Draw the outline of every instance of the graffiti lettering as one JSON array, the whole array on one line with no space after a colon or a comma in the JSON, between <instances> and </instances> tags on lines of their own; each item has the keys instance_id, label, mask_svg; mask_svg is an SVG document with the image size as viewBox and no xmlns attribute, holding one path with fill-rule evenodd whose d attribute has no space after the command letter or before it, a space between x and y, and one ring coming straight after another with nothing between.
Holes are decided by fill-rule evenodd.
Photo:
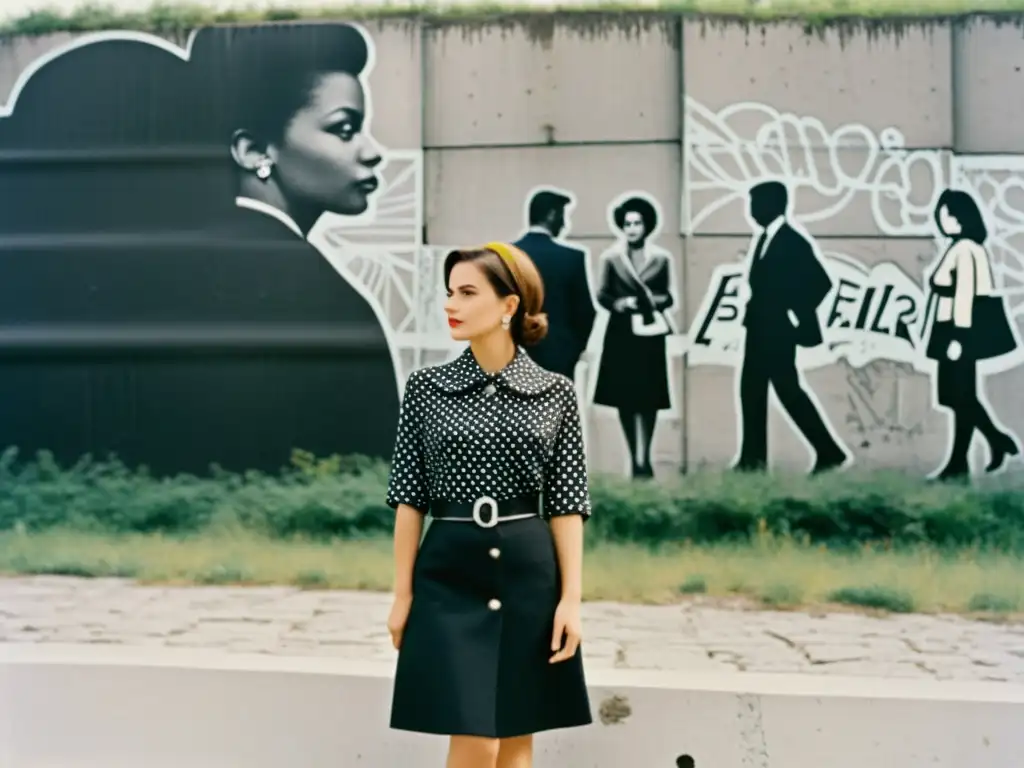
<instances>
[{"instance_id":1,"label":"graffiti lettering","mask_svg":"<svg viewBox=\"0 0 1024 768\"><path fill-rule=\"evenodd\" d=\"M909 364L922 371L929 366L921 350L918 328L924 304L923 291L898 266L886 263L868 269L845 255L827 252L823 260L833 282L833 289L819 308L819 320L823 327L824 344L817 348L800 350L801 367L814 368L832 364L844 358L856 367L875 360L887 360ZM705 300L695 319L688 354L691 364L739 365L741 356L743 335L741 286L746 272L740 263L721 265L714 271Z\"/></svg>"},{"instance_id":2,"label":"graffiti lettering","mask_svg":"<svg viewBox=\"0 0 1024 768\"><path fill-rule=\"evenodd\" d=\"M904 357L914 355L919 350L919 342L915 330L923 300L922 292L900 269L888 264L877 267L869 273L863 272L861 266L833 254L830 260L830 270L838 278L824 319L829 342L839 344L855 343L865 338L863 332L890 337L890 347L904 347ZM875 342L881 341L875 336L871 336Z\"/></svg>"},{"instance_id":3,"label":"graffiti lettering","mask_svg":"<svg viewBox=\"0 0 1024 768\"><path fill-rule=\"evenodd\" d=\"M743 274L737 271L731 274L723 274L717 281L712 282L717 286L709 311L704 314L704 318L693 341L694 344L707 346L711 344L711 339L707 334L708 329L713 321L720 321L726 323L737 321L739 317L739 307L737 301L731 301L734 299L739 300L739 288Z\"/></svg>"},{"instance_id":4,"label":"graffiti lettering","mask_svg":"<svg viewBox=\"0 0 1024 768\"><path fill-rule=\"evenodd\" d=\"M904 294L893 296L896 286L889 284L878 286L859 285L842 277L834 294L827 322L827 328L863 330L867 328L873 332L893 335L912 344L910 324L916 317L918 303L914 297ZM847 304L851 305L849 314L840 307ZM855 313L856 318L851 320L851 313ZM868 316L872 318L869 325Z\"/></svg>"}]
</instances>

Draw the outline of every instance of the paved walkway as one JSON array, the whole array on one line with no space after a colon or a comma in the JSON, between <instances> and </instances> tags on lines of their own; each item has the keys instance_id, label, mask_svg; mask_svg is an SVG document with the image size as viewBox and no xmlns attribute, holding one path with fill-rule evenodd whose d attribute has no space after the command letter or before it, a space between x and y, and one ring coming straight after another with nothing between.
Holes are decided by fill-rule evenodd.
<instances>
[{"instance_id":1,"label":"paved walkway","mask_svg":"<svg viewBox=\"0 0 1024 768\"><path fill-rule=\"evenodd\" d=\"M947 616L897 616L878 619L848 612L815 617L804 613L731 610L700 600L673 606L639 606L611 603L584 603L584 653L589 666L604 668L773 672L967 680L1006 681L1024 685L1024 624L994 624ZM207 647L233 651L289 655L324 655L355 660L390 661L395 657L385 626L391 597L378 593L300 590L288 588L190 587L148 587L121 580L37 577L0 579L0 642L45 642Z\"/></svg>"}]
</instances>

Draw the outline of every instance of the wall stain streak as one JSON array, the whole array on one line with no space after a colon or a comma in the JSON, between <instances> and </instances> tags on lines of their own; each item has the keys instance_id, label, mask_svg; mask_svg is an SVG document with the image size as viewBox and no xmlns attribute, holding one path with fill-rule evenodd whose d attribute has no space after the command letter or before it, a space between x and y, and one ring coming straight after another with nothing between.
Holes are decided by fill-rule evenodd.
<instances>
[{"instance_id":1,"label":"wall stain streak","mask_svg":"<svg viewBox=\"0 0 1024 768\"><path fill-rule=\"evenodd\" d=\"M924 434L924 423L918 420L905 424L901 410L901 389L903 379L914 376L913 366L887 361L875 361L861 368L856 368L843 361L842 365L846 368L846 379L850 389L847 397L849 409L844 420L859 442L858 448L867 450L877 443L885 444L910 445L914 439Z\"/></svg>"},{"instance_id":2,"label":"wall stain streak","mask_svg":"<svg viewBox=\"0 0 1024 768\"><path fill-rule=\"evenodd\" d=\"M612 695L601 702L599 709L599 718L603 725L613 725L623 723L632 713L632 709L627 698L617 695Z\"/></svg>"},{"instance_id":3,"label":"wall stain streak","mask_svg":"<svg viewBox=\"0 0 1024 768\"><path fill-rule=\"evenodd\" d=\"M660 31L664 42L675 50L680 47L679 18L678 14L633 12L627 13L587 12L555 13L505 13L454 19L431 19L426 21L431 32L448 33L458 31L466 42L482 40L485 32L501 31L502 37L522 30L529 41L546 49L550 47L558 29L585 40L606 39L614 35L638 42L643 35L652 31Z\"/></svg>"},{"instance_id":4,"label":"wall stain streak","mask_svg":"<svg viewBox=\"0 0 1024 768\"><path fill-rule=\"evenodd\" d=\"M742 753L742 768L770 768L770 762L764 735L760 697L748 694L738 696L737 703L737 717Z\"/></svg>"}]
</instances>

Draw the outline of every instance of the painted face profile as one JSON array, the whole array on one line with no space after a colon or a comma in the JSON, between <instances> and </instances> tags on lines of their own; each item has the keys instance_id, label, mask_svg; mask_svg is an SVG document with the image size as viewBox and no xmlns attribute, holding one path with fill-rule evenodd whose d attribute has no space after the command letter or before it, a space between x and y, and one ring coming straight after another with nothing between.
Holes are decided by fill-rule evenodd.
<instances>
[{"instance_id":1,"label":"painted face profile","mask_svg":"<svg viewBox=\"0 0 1024 768\"><path fill-rule=\"evenodd\" d=\"M344 215L357 215L367 210L369 198L380 185L375 170L382 160L378 145L365 129L365 99L362 85L355 76L342 72L321 74L309 92L307 102L289 119L279 143L268 146L283 195L298 206Z\"/></svg>"},{"instance_id":2,"label":"painted face profile","mask_svg":"<svg viewBox=\"0 0 1024 768\"><path fill-rule=\"evenodd\" d=\"M364 79L373 62L372 40L355 26L326 24L297 27L273 27L254 36L232 41L228 70L231 130L231 154L237 168L238 193L286 213L306 234L323 213L356 216L368 210L370 199L381 183L377 173L383 159L380 147L370 134L370 96Z\"/></svg>"}]
</instances>

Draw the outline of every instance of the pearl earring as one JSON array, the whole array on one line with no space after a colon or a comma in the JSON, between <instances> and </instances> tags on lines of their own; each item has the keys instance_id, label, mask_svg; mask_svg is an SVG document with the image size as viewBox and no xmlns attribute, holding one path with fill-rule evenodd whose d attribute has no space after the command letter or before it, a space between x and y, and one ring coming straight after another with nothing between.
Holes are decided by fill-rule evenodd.
<instances>
[{"instance_id":1,"label":"pearl earring","mask_svg":"<svg viewBox=\"0 0 1024 768\"><path fill-rule=\"evenodd\" d=\"M272 170L272 161L267 158L262 158L257 165L256 173L257 177L262 180L266 180L270 177Z\"/></svg>"},{"instance_id":2,"label":"pearl earring","mask_svg":"<svg viewBox=\"0 0 1024 768\"><path fill-rule=\"evenodd\" d=\"M511 315L504 315L501 322L503 329L508 330L510 326L511 320Z\"/></svg>"}]
</instances>

